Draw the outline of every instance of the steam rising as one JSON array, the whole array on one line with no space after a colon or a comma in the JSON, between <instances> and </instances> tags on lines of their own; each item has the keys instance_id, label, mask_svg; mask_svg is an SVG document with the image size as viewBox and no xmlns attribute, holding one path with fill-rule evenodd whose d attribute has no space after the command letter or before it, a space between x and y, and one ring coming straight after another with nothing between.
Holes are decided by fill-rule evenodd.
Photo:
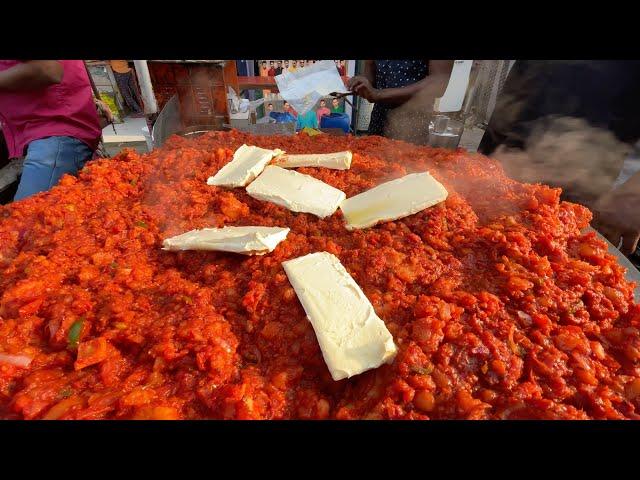
<instances>
[{"instance_id":1,"label":"steam rising","mask_svg":"<svg viewBox=\"0 0 640 480\"><path fill-rule=\"evenodd\" d=\"M513 68L497 103L490 125L490 134L503 138L502 145L491 156L501 161L508 175L518 181L542 183L563 189L563 199L593 207L598 198L612 189L631 147L611 132L616 131L621 138L628 137L634 126L620 122L629 117L628 98L633 89L639 88L630 80L634 66L630 63L591 61L537 61L527 63L526 68Z\"/></svg>"},{"instance_id":2,"label":"steam rising","mask_svg":"<svg viewBox=\"0 0 640 480\"><path fill-rule=\"evenodd\" d=\"M387 114L387 123L385 131L385 136L392 139L408 141L415 144L424 145L428 144L428 124L433 112L434 102L436 98L440 97L444 94L449 79L449 75L429 75L431 82L405 103L395 108L389 110Z\"/></svg>"},{"instance_id":3,"label":"steam rising","mask_svg":"<svg viewBox=\"0 0 640 480\"><path fill-rule=\"evenodd\" d=\"M620 95L615 86L604 83L609 78L598 62L564 62L538 61L524 74L513 73L500 97L490 126L499 136L508 138L505 144L489 155L501 162L508 176L523 183L540 183L563 189L563 199L580 203L592 208L598 197L612 189L631 147L605 128L598 128L582 118L592 116L595 108L610 109ZM418 144L428 144L428 119L432 116L434 99L443 95L449 78L445 76L432 77L434 81L404 104L388 111L385 136ZM537 119L529 110L533 106L543 114ZM568 85L564 83L568 77L572 83Z\"/></svg>"},{"instance_id":4,"label":"steam rising","mask_svg":"<svg viewBox=\"0 0 640 480\"><path fill-rule=\"evenodd\" d=\"M564 199L591 206L599 196L611 189L631 148L628 144L621 142L609 131L591 126L588 122L582 119L567 117L546 117L538 120L533 124L529 138L525 140L524 149L518 149L501 146L491 155L501 162L508 176L523 183L540 183L562 188Z\"/></svg>"}]
</instances>

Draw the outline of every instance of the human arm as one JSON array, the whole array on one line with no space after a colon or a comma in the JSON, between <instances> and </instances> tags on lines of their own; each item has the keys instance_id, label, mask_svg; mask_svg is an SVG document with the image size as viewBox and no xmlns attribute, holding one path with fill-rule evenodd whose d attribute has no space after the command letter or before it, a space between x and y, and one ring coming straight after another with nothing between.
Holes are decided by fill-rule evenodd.
<instances>
[{"instance_id":1,"label":"human arm","mask_svg":"<svg viewBox=\"0 0 640 480\"><path fill-rule=\"evenodd\" d=\"M430 74L422 80L404 87L395 88L381 89L375 87L375 70L365 63L365 71L364 75L353 77L349 82L349 89L358 95L373 103L380 103L391 106L397 106L405 103L416 94L424 89L430 88L436 88L440 94L439 97L443 95L452 70L454 61L450 60L428 60ZM373 61L369 60L366 62L370 62L376 67Z\"/></svg>"},{"instance_id":2,"label":"human arm","mask_svg":"<svg viewBox=\"0 0 640 480\"><path fill-rule=\"evenodd\" d=\"M9 91L30 90L48 87L50 85L58 84L62 81L63 75L63 68L61 63L56 60L32 60L22 62L1 72L0 73L0 90Z\"/></svg>"}]
</instances>

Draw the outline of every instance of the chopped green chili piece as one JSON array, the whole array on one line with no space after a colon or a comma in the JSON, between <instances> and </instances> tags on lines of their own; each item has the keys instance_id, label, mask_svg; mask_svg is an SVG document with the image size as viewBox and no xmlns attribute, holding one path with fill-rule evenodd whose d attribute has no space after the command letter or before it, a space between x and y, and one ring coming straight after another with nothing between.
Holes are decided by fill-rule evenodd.
<instances>
[{"instance_id":1,"label":"chopped green chili piece","mask_svg":"<svg viewBox=\"0 0 640 480\"><path fill-rule=\"evenodd\" d=\"M67 338L68 340L68 344L70 348L75 348L78 346L80 334L81 332L84 318L82 316L80 319L73 323L69 330Z\"/></svg>"},{"instance_id":2,"label":"chopped green chili piece","mask_svg":"<svg viewBox=\"0 0 640 480\"><path fill-rule=\"evenodd\" d=\"M71 388L67 387L60 391L60 395L62 398L66 398L70 397L73 393L73 391Z\"/></svg>"}]
</instances>

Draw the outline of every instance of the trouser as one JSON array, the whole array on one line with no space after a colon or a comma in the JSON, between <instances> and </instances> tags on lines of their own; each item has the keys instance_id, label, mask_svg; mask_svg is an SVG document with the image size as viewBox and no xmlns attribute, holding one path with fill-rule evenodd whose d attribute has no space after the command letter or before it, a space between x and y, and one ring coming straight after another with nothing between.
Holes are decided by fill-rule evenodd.
<instances>
[{"instance_id":1,"label":"trouser","mask_svg":"<svg viewBox=\"0 0 640 480\"><path fill-rule=\"evenodd\" d=\"M22 174L14 201L22 199L42 191L46 191L55 186L64 174L76 174L94 154L91 148L83 142L75 138L66 136L54 136L36 140L29 143L24 161Z\"/></svg>"},{"instance_id":2,"label":"trouser","mask_svg":"<svg viewBox=\"0 0 640 480\"><path fill-rule=\"evenodd\" d=\"M124 73L113 72L119 89L128 107L136 113L142 113L142 109L137 101L138 97L137 90L132 71Z\"/></svg>"}]
</instances>

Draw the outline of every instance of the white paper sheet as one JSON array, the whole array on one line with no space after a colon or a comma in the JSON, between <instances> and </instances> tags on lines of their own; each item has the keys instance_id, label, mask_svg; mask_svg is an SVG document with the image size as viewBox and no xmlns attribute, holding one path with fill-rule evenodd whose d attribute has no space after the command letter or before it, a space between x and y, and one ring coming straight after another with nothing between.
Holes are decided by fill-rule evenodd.
<instances>
[{"instance_id":1,"label":"white paper sheet","mask_svg":"<svg viewBox=\"0 0 640 480\"><path fill-rule=\"evenodd\" d=\"M290 103L297 113L301 115L313 108L320 99L333 92L344 93L348 92L341 78L333 60L324 60L292 72L285 71L281 74L274 77L278 87L279 91L284 100Z\"/></svg>"}]
</instances>

